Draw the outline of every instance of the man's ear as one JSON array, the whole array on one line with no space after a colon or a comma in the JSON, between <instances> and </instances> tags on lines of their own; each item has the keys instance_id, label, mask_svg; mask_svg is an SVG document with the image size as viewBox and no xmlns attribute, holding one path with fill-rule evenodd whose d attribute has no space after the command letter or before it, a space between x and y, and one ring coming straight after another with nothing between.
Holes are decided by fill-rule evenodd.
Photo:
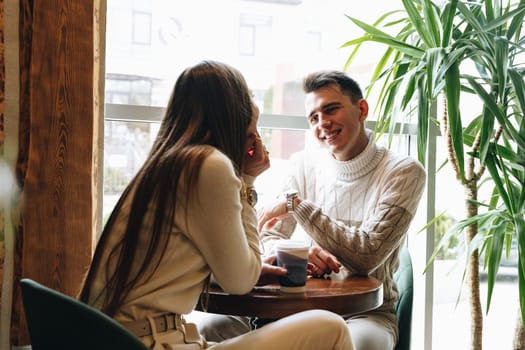
<instances>
[{"instance_id":1,"label":"man's ear","mask_svg":"<svg viewBox=\"0 0 525 350\"><path fill-rule=\"evenodd\" d=\"M358 103L359 103L360 110L361 112L360 117L360 121L363 122L364 122L368 115L369 110L369 106L367 101L364 99L360 99Z\"/></svg>"}]
</instances>

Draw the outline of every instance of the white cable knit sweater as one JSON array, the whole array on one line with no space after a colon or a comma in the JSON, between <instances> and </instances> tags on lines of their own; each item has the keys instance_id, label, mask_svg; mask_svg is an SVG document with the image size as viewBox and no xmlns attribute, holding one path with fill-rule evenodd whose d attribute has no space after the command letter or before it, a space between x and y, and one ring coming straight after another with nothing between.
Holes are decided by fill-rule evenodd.
<instances>
[{"instance_id":1,"label":"white cable knit sweater","mask_svg":"<svg viewBox=\"0 0 525 350\"><path fill-rule=\"evenodd\" d=\"M376 144L371 131L367 130L369 142L364 151L354 159L347 161L336 161L325 148L307 152L303 151L291 156L291 170L286 182L285 188L297 189L303 200L294 213L268 231L261 232L266 252L271 252L276 238L290 238L297 222L316 243L336 256L351 274L369 274L381 280L384 285L384 304L377 310L381 312L393 313L393 305L399 296L393 282L393 275L399 264L398 256L400 247L404 241L411 221L415 213L424 188L425 174L423 167L414 159L394 153Z\"/></svg>"}]
</instances>

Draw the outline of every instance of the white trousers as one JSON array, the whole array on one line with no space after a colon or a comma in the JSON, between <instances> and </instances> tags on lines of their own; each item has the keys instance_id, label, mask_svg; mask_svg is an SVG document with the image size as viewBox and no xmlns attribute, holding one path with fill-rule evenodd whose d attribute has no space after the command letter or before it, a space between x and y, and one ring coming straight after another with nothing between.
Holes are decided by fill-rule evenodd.
<instances>
[{"instance_id":1,"label":"white trousers","mask_svg":"<svg viewBox=\"0 0 525 350\"><path fill-rule=\"evenodd\" d=\"M346 320L346 325L349 330L353 345L353 349L358 350L382 350L393 349L396 342L396 338L385 324L384 320L372 315L368 314L350 318ZM217 342L232 338L250 332L250 319L247 317L227 316L215 314L203 314L199 314L199 319L198 324L200 333L208 340ZM306 328L298 330L302 334L309 332ZM268 324L256 331L263 330L272 324ZM305 347L305 349L315 349L315 347ZM273 346L268 348L273 350Z\"/></svg>"},{"instance_id":2,"label":"white trousers","mask_svg":"<svg viewBox=\"0 0 525 350\"><path fill-rule=\"evenodd\" d=\"M219 327L225 326L223 335L231 335L221 338L226 340L216 339L207 339L211 341L220 341L209 348L213 350L289 350L355 350L347 327L342 317L333 313L323 310L311 310L292 315L278 320L256 330L250 331L247 318L232 318L228 316L222 316L224 323ZM226 326L232 319L235 324L233 328L231 323ZM217 314L216 321L222 318ZM204 328L209 330L210 323ZM198 326L202 334L201 325Z\"/></svg>"}]
</instances>

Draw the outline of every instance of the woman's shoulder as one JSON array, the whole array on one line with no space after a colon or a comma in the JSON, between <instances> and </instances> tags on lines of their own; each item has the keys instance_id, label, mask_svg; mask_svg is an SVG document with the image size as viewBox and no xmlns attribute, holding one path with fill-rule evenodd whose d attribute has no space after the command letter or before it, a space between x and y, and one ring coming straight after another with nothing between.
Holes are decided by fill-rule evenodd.
<instances>
[{"instance_id":1,"label":"woman's shoulder","mask_svg":"<svg viewBox=\"0 0 525 350\"><path fill-rule=\"evenodd\" d=\"M232 189L238 190L241 186L241 181L235 170L233 163L225 154L220 151L215 149L207 155L202 164L197 181L197 186L204 191L202 192L208 194L215 193L216 196L221 197L224 193L222 192L228 192Z\"/></svg>"},{"instance_id":2,"label":"woman's shoulder","mask_svg":"<svg viewBox=\"0 0 525 350\"><path fill-rule=\"evenodd\" d=\"M213 176L217 176L226 175L231 176L231 175L235 176L234 166L231 160L223 153L217 149L214 148L206 158L203 162L202 167L202 171L209 173Z\"/></svg>"}]
</instances>

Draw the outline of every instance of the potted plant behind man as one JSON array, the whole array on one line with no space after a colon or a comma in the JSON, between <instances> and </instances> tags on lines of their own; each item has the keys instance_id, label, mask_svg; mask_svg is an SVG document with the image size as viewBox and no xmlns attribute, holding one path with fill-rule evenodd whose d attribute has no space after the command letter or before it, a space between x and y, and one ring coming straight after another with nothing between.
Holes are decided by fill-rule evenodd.
<instances>
[{"instance_id":1,"label":"potted plant behind man","mask_svg":"<svg viewBox=\"0 0 525 350\"><path fill-rule=\"evenodd\" d=\"M402 0L403 10L386 13L371 25L349 16L350 20L365 31L364 35L346 42L342 47L354 47L344 68L349 65L363 43L368 41L386 44L386 51L377 63L368 92L379 87L379 118L375 132L379 134L393 131L397 116L401 113L417 117L418 158L425 163L429 123L437 122L445 141L448 161L465 191L466 216L449 230L441 242L464 231L468 257L466 271L471 317L471 349L482 349L483 314L480 301L479 254L482 254L488 277L487 312L502 255L509 252L514 237L518 243L518 282L521 308L518 313L517 335L522 334L525 309L525 185L525 96L524 65L525 39L522 28L525 11L525 1L497 1L488 0L462 1ZM482 109L469 123L464 121L461 100L467 94L478 96ZM491 198L485 202L478 201L478 191L485 175L493 189ZM444 103L443 112L435 122L430 115L430 106L440 100ZM515 349L523 349L523 336L515 338ZM393 28L401 28L394 35L388 34Z\"/></svg>"}]
</instances>

